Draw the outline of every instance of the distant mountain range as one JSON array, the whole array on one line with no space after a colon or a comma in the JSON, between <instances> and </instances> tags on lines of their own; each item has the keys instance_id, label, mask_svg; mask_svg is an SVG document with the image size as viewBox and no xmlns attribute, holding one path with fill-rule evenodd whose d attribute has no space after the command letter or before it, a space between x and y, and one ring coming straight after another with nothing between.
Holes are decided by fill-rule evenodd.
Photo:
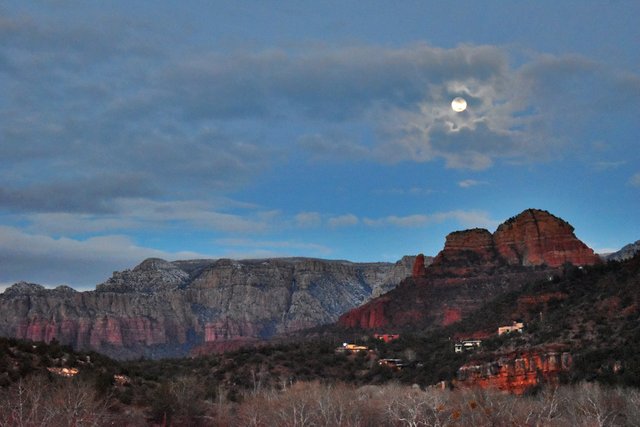
<instances>
[{"instance_id":1,"label":"distant mountain range","mask_svg":"<svg viewBox=\"0 0 640 427\"><path fill-rule=\"evenodd\" d=\"M78 292L65 286L50 290L39 285L21 282L10 287L0 296L0 335L47 342L54 339L79 349L91 349L117 358L186 356L198 346L205 345L208 350L226 349L258 339L267 339L275 335L335 321L339 315L394 287L405 277L410 275L414 257L408 256L395 263L357 263L304 258L271 259L236 261L227 259L166 262L160 259L148 259L131 270L117 272L94 291Z\"/></svg>"},{"instance_id":2,"label":"distant mountain range","mask_svg":"<svg viewBox=\"0 0 640 427\"><path fill-rule=\"evenodd\" d=\"M618 251L611 253L602 255L603 258L608 261L623 261L631 258L635 256L640 250L640 240L636 241L636 242L626 245Z\"/></svg>"}]
</instances>

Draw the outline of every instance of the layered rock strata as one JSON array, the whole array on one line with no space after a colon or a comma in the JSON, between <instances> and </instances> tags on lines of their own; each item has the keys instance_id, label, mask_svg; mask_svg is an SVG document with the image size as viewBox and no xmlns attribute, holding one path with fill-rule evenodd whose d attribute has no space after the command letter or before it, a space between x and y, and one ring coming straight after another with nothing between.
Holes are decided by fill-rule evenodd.
<instances>
[{"instance_id":1,"label":"layered rock strata","mask_svg":"<svg viewBox=\"0 0 640 427\"><path fill-rule=\"evenodd\" d=\"M132 269L114 273L112 277L93 291L77 292L67 286L50 290L36 284L18 283L0 294L0 335L47 342L54 339L79 349L92 349L118 358L184 356L193 348L208 343L217 343L210 348L228 348L236 343L268 338L274 335L335 321L340 314L367 301L374 293L411 274L413 256L399 263L356 263L299 258L238 261L228 260L200 260L169 262L158 259L149 259Z\"/></svg>"},{"instance_id":2,"label":"layered rock strata","mask_svg":"<svg viewBox=\"0 0 640 427\"><path fill-rule=\"evenodd\" d=\"M542 350L519 353L506 354L490 362L470 362L459 368L455 384L459 387L476 387L506 391L520 395L541 384L558 384L560 373L567 372L571 369L572 362L571 353L555 350Z\"/></svg>"},{"instance_id":3,"label":"layered rock strata","mask_svg":"<svg viewBox=\"0 0 640 427\"><path fill-rule=\"evenodd\" d=\"M338 325L349 328L384 328L396 330L411 324L419 324L423 326L442 326L450 324L467 316L485 302L503 292L512 291L531 281L542 280L561 272L562 264L589 265L600 263L599 257L575 236L571 225L543 210L528 209L499 226L494 233L479 228L451 233L447 236L444 248L423 272L417 260L412 277L406 279L397 288L385 295L346 313L339 318Z\"/></svg>"}]
</instances>

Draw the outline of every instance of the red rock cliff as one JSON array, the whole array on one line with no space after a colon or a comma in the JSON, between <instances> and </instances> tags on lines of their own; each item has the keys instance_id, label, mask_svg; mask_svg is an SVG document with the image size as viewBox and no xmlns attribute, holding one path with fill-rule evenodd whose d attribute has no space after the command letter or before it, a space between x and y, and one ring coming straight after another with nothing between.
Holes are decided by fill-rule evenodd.
<instances>
[{"instance_id":1,"label":"red rock cliff","mask_svg":"<svg viewBox=\"0 0 640 427\"><path fill-rule=\"evenodd\" d=\"M414 263L413 275L382 299L378 298L341 316L338 324L345 327L358 327L368 329L417 325L447 325L463 318L489 299L503 292L518 289L523 283L544 279L560 272L558 268L566 262L578 265L588 265L600 262L598 256L574 235L572 226L545 211L528 209L499 226L495 233L479 228L450 233L446 238L445 246L423 273L419 259ZM524 267L545 266L532 269Z\"/></svg>"},{"instance_id":2,"label":"red rock cliff","mask_svg":"<svg viewBox=\"0 0 640 427\"><path fill-rule=\"evenodd\" d=\"M497 265L499 262L492 235L488 230L477 228L475 229L454 232L447 235L444 248L435 258L432 265L431 272L438 275L461 276L471 276L477 274L479 268L484 269Z\"/></svg>"},{"instance_id":3,"label":"red rock cliff","mask_svg":"<svg viewBox=\"0 0 640 427\"><path fill-rule=\"evenodd\" d=\"M426 275L425 262L425 256L422 254L418 254L415 259L412 270L412 276L415 277L422 277Z\"/></svg>"},{"instance_id":4,"label":"red rock cliff","mask_svg":"<svg viewBox=\"0 0 640 427\"><path fill-rule=\"evenodd\" d=\"M507 354L491 362L477 363L471 362L459 368L455 385L461 387L470 387L491 388L518 394L522 394L541 383L557 383L559 374L570 370L572 362L571 355L567 352L548 350L542 350L537 352L515 353Z\"/></svg>"},{"instance_id":5,"label":"red rock cliff","mask_svg":"<svg viewBox=\"0 0 640 427\"><path fill-rule=\"evenodd\" d=\"M558 267L567 262L577 265L591 265L599 262L599 257L587 246L575 236L573 227L561 219L545 211L534 209L529 209L500 225L493 236L496 248L501 257L511 264L530 266L545 264L551 267Z\"/></svg>"}]
</instances>

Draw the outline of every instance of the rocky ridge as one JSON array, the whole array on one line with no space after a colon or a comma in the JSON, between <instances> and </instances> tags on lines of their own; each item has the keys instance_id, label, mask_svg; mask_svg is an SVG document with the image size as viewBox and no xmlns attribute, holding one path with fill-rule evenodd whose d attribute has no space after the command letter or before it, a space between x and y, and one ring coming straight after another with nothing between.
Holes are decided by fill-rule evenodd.
<instances>
[{"instance_id":1,"label":"rocky ridge","mask_svg":"<svg viewBox=\"0 0 640 427\"><path fill-rule=\"evenodd\" d=\"M500 225L494 233L479 228L450 233L446 238L445 246L423 273L419 266L414 269L412 277L406 279L397 288L385 295L346 313L339 318L338 325L342 327L372 329L396 329L411 325L446 326L467 316L489 299L501 293L515 290L528 281L541 280L560 273L563 264L590 265L600 263L599 257L575 236L573 226L544 210L528 209Z\"/></svg>"},{"instance_id":2,"label":"rocky ridge","mask_svg":"<svg viewBox=\"0 0 640 427\"><path fill-rule=\"evenodd\" d=\"M608 254L603 258L608 261L622 261L633 258L636 254L640 252L640 240L636 241L636 242L626 245L619 250L613 253Z\"/></svg>"},{"instance_id":3,"label":"rocky ridge","mask_svg":"<svg viewBox=\"0 0 640 427\"><path fill-rule=\"evenodd\" d=\"M38 285L21 282L10 287L0 295L0 335L47 342L54 339L79 349L91 349L118 358L184 356L194 348L207 343L232 345L233 341L250 341L335 321L340 314L367 301L373 295L382 293L410 274L414 257L406 257L397 263L356 263L303 258L251 260L198 260L170 262L159 259L147 259L131 270L117 272L93 291L77 292L67 286L50 290Z\"/></svg>"}]
</instances>

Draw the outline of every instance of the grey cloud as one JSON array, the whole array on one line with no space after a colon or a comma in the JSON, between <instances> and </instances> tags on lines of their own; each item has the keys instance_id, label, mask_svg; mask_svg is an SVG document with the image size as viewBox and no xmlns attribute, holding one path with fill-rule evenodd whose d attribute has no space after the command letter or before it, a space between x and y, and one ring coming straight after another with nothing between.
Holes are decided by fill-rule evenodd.
<instances>
[{"instance_id":1,"label":"grey cloud","mask_svg":"<svg viewBox=\"0 0 640 427\"><path fill-rule=\"evenodd\" d=\"M115 212L114 199L154 195L158 193L139 175L133 174L131 175L91 176L85 179L78 179L71 181L62 181L37 185L33 184L24 188L0 188L0 203L5 209L22 211L43 212L76 212L111 213Z\"/></svg>"},{"instance_id":2,"label":"grey cloud","mask_svg":"<svg viewBox=\"0 0 640 427\"><path fill-rule=\"evenodd\" d=\"M417 103L432 96L429 87L453 80L471 78L481 81L493 79L504 71L507 57L497 48L463 46L448 50L436 48L421 43L404 48L384 48L376 46L352 46L339 48L311 47L301 52L288 52L276 50L256 53L242 52L227 56L211 55L185 59L179 64L164 71L164 87L176 87L176 95L182 105L187 106L187 114L199 117L275 115L274 107L281 111L285 107L304 116L340 120L364 114L376 105L414 108Z\"/></svg>"},{"instance_id":3,"label":"grey cloud","mask_svg":"<svg viewBox=\"0 0 640 427\"><path fill-rule=\"evenodd\" d=\"M372 156L371 150L367 147L351 140L345 136L337 135L327 135L313 134L303 136L299 139L298 144L301 148L309 153L314 160L350 161L368 159Z\"/></svg>"},{"instance_id":4,"label":"grey cloud","mask_svg":"<svg viewBox=\"0 0 640 427\"><path fill-rule=\"evenodd\" d=\"M230 233L256 233L269 229L277 219L278 213L259 210L255 207L224 201L218 204L203 200L166 201L138 198L119 198L112 201L111 212L83 213L73 213L63 212L51 213L47 212L23 215L21 220L29 222L28 229L37 233L48 233L70 235L81 233L110 232L120 232L132 229L142 230L180 228L181 230L192 229ZM241 213L232 213L239 209Z\"/></svg>"},{"instance_id":5,"label":"grey cloud","mask_svg":"<svg viewBox=\"0 0 640 427\"><path fill-rule=\"evenodd\" d=\"M573 80L595 84L595 91L611 102L610 91L635 99L640 91L638 75L617 73L579 57L535 56L518 69L509 65L509 53L494 46L463 46L443 50L420 42L404 47L357 45L339 47L311 45L283 50L215 52L202 50L163 49L169 33L152 31L144 25L127 26L125 21L114 19L96 26L65 27L50 21L7 16L0 21L0 69L15 68L23 73L7 73L7 102L0 101L0 178L15 185L3 188L1 196L11 207L35 211L106 212L117 197L155 197L190 199L233 190L287 158L287 153L302 149L311 159L366 159L383 162L444 160L449 168L485 169L500 159L535 160L561 151L568 138L552 114L562 107L561 96L582 96L567 89ZM129 188L107 190L110 183L100 181L112 175L129 175L134 170L141 178ZM469 101L469 110L456 116L449 108L450 99L460 94ZM60 187L51 201L41 197L47 188ZM573 115L584 115L584 104L578 103ZM375 136L361 144L364 133ZM296 130L281 130L290 122Z\"/></svg>"},{"instance_id":6,"label":"grey cloud","mask_svg":"<svg viewBox=\"0 0 640 427\"><path fill-rule=\"evenodd\" d=\"M172 259L205 258L206 255L188 252L171 253L138 246L126 237L118 236L105 236L84 240L77 240L64 238L56 239L40 234L28 234L11 227L0 226L0 263L3 267L0 272L0 282L9 283L25 280L47 285L68 284L77 288L90 288L108 278L113 271L132 267L148 256Z\"/></svg>"}]
</instances>

